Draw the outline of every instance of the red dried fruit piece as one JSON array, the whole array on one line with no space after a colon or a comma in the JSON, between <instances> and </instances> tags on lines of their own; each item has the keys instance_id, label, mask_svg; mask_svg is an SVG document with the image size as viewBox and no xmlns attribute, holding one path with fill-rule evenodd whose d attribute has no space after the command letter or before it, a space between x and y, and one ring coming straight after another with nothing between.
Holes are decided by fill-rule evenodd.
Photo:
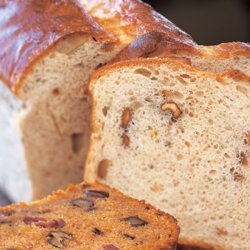
<instances>
[{"instance_id":1,"label":"red dried fruit piece","mask_svg":"<svg viewBox=\"0 0 250 250\"><path fill-rule=\"evenodd\" d=\"M101 250L118 250L120 249L115 246L111 244L109 244L104 246L103 247Z\"/></svg>"},{"instance_id":2,"label":"red dried fruit piece","mask_svg":"<svg viewBox=\"0 0 250 250\"><path fill-rule=\"evenodd\" d=\"M25 217L23 220L24 223L28 225L33 224L31 223L43 222L41 221L45 222L47 220L45 218L37 217Z\"/></svg>"},{"instance_id":3,"label":"red dried fruit piece","mask_svg":"<svg viewBox=\"0 0 250 250\"><path fill-rule=\"evenodd\" d=\"M5 211L0 211L0 217L5 216L10 216L16 212L13 210L3 210Z\"/></svg>"},{"instance_id":4,"label":"red dried fruit piece","mask_svg":"<svg viewBox=\"0 0 250 250\"><path fill-rule=\"evenodd\" d=\"M94 202L88 199L80 198L76 199L72 200L71 199L70 204L77 207L85 209L83 210L85 211L90 211L94 209Z\"/></svg>"},{"instance_id":5,"label":"red dried fruit piece","mask_svg":"<svg viewBox=\"0 0 250 250\"><path fill-rule=\"evenodd\" d=\"M43 221L42 221L35 223L36 226L44 228L55 228L55 229L64 227L66 224L64 220L62 219L57 219L59 220Z\"/></svg>"},{"instance_id":6,"label":"red dried fruit piece","mask_svg":"<svg viewBox=\"0 0 250 250\"><path fill-rule=\"evenodd\" d=\"M132 227L136 227L143 226L147 224L148 224L148 222L144 220L143 220L137 216L132 216L124 218L123 217L122 221L126 221L130 223Z\"/></svg>"},{"instance_id":7,"label":"red dried fruit piece","mask_svg":"<svg viewBox=\"0 0 250 250\"><path fill-rule=\"evenodd\" d=\"M51 231L47 236L48 240L47 242L54 247L59 248L64 247L66 243L66 241L72 239L73 237L74 236L70 233L63 231Z\"/></svg>"},{"instance_id":8,"label":"red dried fruit piece","mask_svg":"<svg viewBox=\"0 0 250 250\"><path fill-rule=\"evenodd\" d=\"M66 223L65 222L63 219L54 220L48 221L47 219L39 217L25 217L23 220L24 223L28 225L35 224L35 226L45 228L60 228L64 227Z\"/></svg>"},{"instance_id":9,"label":"red dried fruit piece","mask_svg":"<svg viewBox=\"0 0 250 250\"><path fill-rule=\"evenodd\" d=\"M84 192L88 197L99 198L107 198L109 197L109 193L105 191L95 190L85 190Z\"/></svg>"}]
</instances>

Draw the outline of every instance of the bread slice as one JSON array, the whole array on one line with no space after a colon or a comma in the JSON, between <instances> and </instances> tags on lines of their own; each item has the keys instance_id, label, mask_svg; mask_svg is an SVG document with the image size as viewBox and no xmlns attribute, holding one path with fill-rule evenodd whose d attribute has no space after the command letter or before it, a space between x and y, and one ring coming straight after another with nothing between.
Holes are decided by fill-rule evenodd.
<instances>
[{"instance_id":1,"label":"bread slice","mask_svg":"<svg viewBox=\"0 0 250 250\"><path fill-rule=\"evenodd\" d=\"M100 250L137 249L149 250L158 249L174 250L178 239L179 229L175 219L171 216L160 211L142 201L138 201L128 197L117 191L106 186L97 183L90 185L84 183L80 185L71 186L65 191L58 191L52 195L42 200L28 204L13 205L8 207L0 208L0 249L84 249L89 250L96 249Z\"/></svg>"},{"instance_id":2,"label":"bread slice","mask_svg":"<svg viewBox=\"0 0 250 250\"><path fill-rule=\"evenodd\" d=\"M211 249L248 249L250 199L249 193L250 182L250 77L242 73L240 78L228 72L220 73L210 73L198 70L184 63L169 59L139 59L119 63L102 69L93 75L89 88L92 101L92 134L85 175L86 181L100 180L135 198L144 199L163 211L168 211L176 217L181 227L180 244L192 243L198 246L211 245Z\"/></svg>"},{"instance_id":3,"label":"bread slice","mask_svg":"<svg viewBox=\"0 0 250 250\"><path fill-rule=\"evenodd\" d=\"M0 106L0 188L4 190L13 201L19 201L35 199L42 197L56 189L81 180L81 176L85 154L88 135L88 108L87 99L84 95L84 86L90 74L98 65L111 59L122 47L114 38L110 37L82 9L72 2L63 1L59 3L47 0L40 3L30 0L25 2L15 1L10 1L1 7L0 27L3 31L0 36L1 55ZM20 28L15 29L17 22Z\"/></svg>"},{"instance_id":4,"label":"bread slice","mask_svg":"<svg viewBox=\"0 0 250 250\"><path fill-rule=\"evenodd\" d=\"M24 1L9 1L1 5L0 30L5 31L0 34L0 132L0 188L14 201L26 201L43 197L53 190L66 187L68 183L77 183L81 181L84 162L89 136L89 106L84 91L89 75L96 69L110 60L130 43L144 34L157 28L159 32L166 33L177 47L183 46L188 50L192 50L196 46L191 37L179 29L172 23L155 12L148 6L137 0L125 1L104 1L115 5L106 12L106 17L95 18L97 14L102 8L89 9L93 2L98 5L98 1L90 1L88 6L82 1L51 1L47 0L40 2L28 0ZM120 14L115 18L111 18L115 12ZM111 25L114 21L120 28ZM123 7L129 8L129 15ZM86 7L87 13L82 7ZM143 18L145 14L147 19Z\"/></svg>"}]
</instances>

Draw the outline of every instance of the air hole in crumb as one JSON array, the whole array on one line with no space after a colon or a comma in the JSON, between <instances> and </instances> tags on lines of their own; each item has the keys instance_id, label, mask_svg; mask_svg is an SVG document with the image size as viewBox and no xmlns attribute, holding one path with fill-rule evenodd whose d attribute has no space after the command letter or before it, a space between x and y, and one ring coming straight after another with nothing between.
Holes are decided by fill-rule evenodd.
<instances>
[{"instance_id":1,"label":"air hole in crumb","mask_svg":"<svg viewBox=\"0 0 250 250\"><path fill-rule=\"evenodd\" d=\"M72 151L76 154L78 154L81 150L83 146L83 133L75 133L71 135L72 147Z\"/></svg>"},{"instance_id":2,"label":"air hole in crumb","mask_svg":"<svg viewBox=\"0 0 250 250\"><path fill-rule=\"evenodd\" d=\"M152 99L150 97L146 97L144 100L149 103L153 103Z\"/></svg>"},{"instance_id":3,"label":"air hole in crumb","mask_svg":"<svg viewBox=\"0 0 250 250\"><path fill-rule=\"evenodd\" d=\"M155 81L159 79L157 77L153 77L152 76L151 80Z\"/></svg>"}]
</instances>

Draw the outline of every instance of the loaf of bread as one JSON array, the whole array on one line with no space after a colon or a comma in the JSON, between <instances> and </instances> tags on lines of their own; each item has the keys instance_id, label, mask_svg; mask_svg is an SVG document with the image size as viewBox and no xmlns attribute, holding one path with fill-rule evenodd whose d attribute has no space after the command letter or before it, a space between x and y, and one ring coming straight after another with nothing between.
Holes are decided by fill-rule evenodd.
<instances>
[{"instance_id":1,"label":"loaf of bread","mask_svg":"<svg viewBox=\"0 0 250 250\"><path fill-rule=\"evenodd\" d=\"M85 183L80 185L71 186L65 191L58 191L48 198L28 204L21 204L0 208L0 249L21 249L25 250L38 249L43 249L92 250L145 249L149 250L158 249L174 250L178 239L179 229L175 219L169 215L162 212L143 202L127 197L115 190L100 184L89 185Z\"/></svg>"},{"instance_id":2,"label":"loaf of bread","mask_svg":"<svg viewBox=\"0 0 250 250\"><path fill-rule=\"evenodd\" d=\"M181 227L180 244L191 243L197 246L211 245L211 249L249 249L250 199L249 193L250 184L250 77L239 70L233 70L222 73L211 73L199 70L181 61L166 59L138 59L118 63L113 65L104 67L94 74L89 86L93 111L91 121L92 134L86 168L85 179L91 181L98 179L119 190L138 199L144 199L163 211L168 211L176 217Z\"/></svg>"},{"instance_id":3,"label":"loaf of bread","mask_svg":"<svg viewBox=\"0 0 250 250\"><path fill-rule=\"evenodd\" d=\"M84 91L90 73L111 59L133 41L139 39L141 35L149 33L157 29L157 32L166 34L168 40L176 49L180 47L190 51L196 50L196 46L190 36L183 32L166 19L155 12L147 5L138 0L106 1L51 1L47 0L41 1L30 0L24 1L14 0L1 2L0 11L0 122L0 188L14 201L26 201L42 197L54 190L65 187L69 183L81 182L84 162L89 136L89 106Z\"/></svg>"}]
</instances>

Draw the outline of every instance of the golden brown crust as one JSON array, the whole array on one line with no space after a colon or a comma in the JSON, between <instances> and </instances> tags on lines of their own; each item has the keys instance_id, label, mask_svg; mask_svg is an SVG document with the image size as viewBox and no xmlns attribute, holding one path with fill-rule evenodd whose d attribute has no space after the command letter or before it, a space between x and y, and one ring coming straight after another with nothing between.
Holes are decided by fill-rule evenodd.
<instances>
[{"instance_id":1,"label":"golden brown crust","mask_svg":"<svg viewBox=\"0 0 250 250\"><path fill-rule=\"evenodd\" d=\"M168 53L168 54L172 56L177 53L183 53L194 54L201 53L197 45L189 35L178 28L170 21L155 11L148 5L137 0L124 0L120 1L108 0L96 0L89 4L87 0L82 0L83 5L96 20L108 31L112 33L117 37L119 37L122 43L127 44L127 47L119 53L115 59L111 63L123 60L142 57L153 57Z\"/></svg>"},{"instance_id":2,"label":"golden brown crust","mask_svg":"<svg viewBox=\"0 0 250 250\"><path fill-rule=\"evenodd\" d=\"M123 60L127 60L135 58L144 57L153 57L174 56L177 54L199 55L202 53L197 46L193 44L189 43L187 39L180 40L178 36L169 34L169 32L165 32L160 30L153 30L141 36L134 41L119 53L116 57L112 62L115 62Z\"/></svg>"},{"instance_id":3,"label":"golden brown crust","mask_svg":"<svg viewBox=\"0 0 250 250\"><path fill-rule=\"evenodd\" d=\"M155 11L148 5L139 0L96 0L91 2L88 0L80 0L86 10L108 31L115 34L115 36L120 37L121 41L126 44L130 43L141 36L149 32L154 31L158 31L164 33L166 37L170 40L184 45L191 46L195 45L195 43L191 37L173 24L172 22Z\"/></svg>"},{"instance_id":4,"label":"golden brown crust","mask_svg":"<svg viewBox=\"0 0 250 250\"><path fill-rule=\"evenodd\" d=\"M232 57L239 56L250 57L250 44L248 43L236 42L233 42L229 43L223 43L218 45L212 46L200 46L200 47L203 52L201 55L204 56L212 56L216 58L226 59Z\"/></svg>"},{"instance_id":5,"label":"golden brown crust","mask_svg":"<svg viewBox=\"0 0 250 250\"><path fill-rule=\"evenodd\" d=\"M87 34L100 39L107 36L103 30L78 6L72 1L54 1L46 0L42 1L30 0L23 1L17 0L5 1L0 5L0 32L0 45L1 49L0 54L0 79L4 80L14 92L18 89L20 83L34 63L41 56L60 39L71 34Z\"/></svg>"},{"instance_id":6,"label":"golden brown crust","mask_svg":"<svg viewBox=\"0 0 250 250\"><path fill-rule=\"evenodd\" d=\"M177 250L226 250L226 249L219 246L211 245L201 241L198 241L181 238L178 242Z\"/></svg>"}]
</instances>

